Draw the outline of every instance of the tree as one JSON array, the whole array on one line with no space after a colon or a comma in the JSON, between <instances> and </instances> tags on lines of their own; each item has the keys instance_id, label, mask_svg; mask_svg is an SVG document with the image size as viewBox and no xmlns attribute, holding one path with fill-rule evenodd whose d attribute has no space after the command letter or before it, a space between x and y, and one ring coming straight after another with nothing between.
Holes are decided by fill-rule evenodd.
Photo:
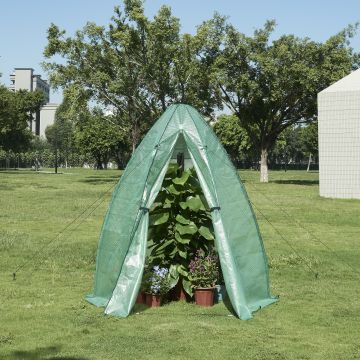
<instances>
[{"instance_id":1,"label":"tree","mask_svg":"<svg viewBox=\"0 0 360 360\"><path fill-rule=\"evenodd\" d=\"M313 122L307 126L302 128L300 134L300 139L304 153L308 156L308 162L307 171L311 170L310 169L311 162L312 158L312 156L316 156L318 152L318 126L317 122Z\"/></svg>"},{"instance_id":2,"label":"tree","mask_svg":"<svg viewBox=\"0 0 360 360\"><path fill-rule=\"evenodd\" d=\"M55 172L57 172L58 161L59 151L67 169L68 159L73 147L73 139L74 127L72 123L66 118L59 116L57 111L55 118L55 121L53 125L48 126L45 130L45 134L47 140L51 146L54 152L55 158Z\"/></svg>"},{"instance_id":3,"label":"tree","mask_svg":"<svg viewBox=\"0 0 360 360\"><path fill-rule=\"evenodd\" d=\"M220 44L218 50L214 52L213 81L217 83L222 93L224 103L229 107L238 118L241 126L245 129L250 140L260 154L261 162L261 170L260 181L268 182L268 155L280 134L287 128L295 124L315 121L317 112L316 103L317 93L335 81L343 77L353 69L359 66L358 57L348 45L348 39L354 35L355 28L351 26L320 44L307 38L301 39L292 35L284 35L270 43L270 38L275 26L275 21L268 21L263 28L256 30L253 36L247 36L241 33L217 14L213 20L203 23L201 27L203 35L209 39L203 44Z\"/></svg>"},{"instance_id":4,"label":"tree","mask_svg":"<svg viewBox=\"0 0 360 360\"><path fill-rule=\"evenodd\" d=\"M247 160L251 159L252 151L246 131L241 127L236 116L234 115L225 115L223 114L218 117L213 127L215 133L221 142L234 163L236 164L243 160Z\"/></svg>"},{"instance_id":5,"label":"tree","mask_svg":"<svg viewBox=\"0 0 360 360\"><path fill-rule=\"evenodd\" d=\"M40 110L40 108L44 101L43 93L39 91L31 92L20 90L16 92L12 92L3 86L0 86L0 147L4 150L11 150L15 152L27 149L30 145L32 134L29 128L29 122L34 113Z\"/></svg>"},{"instance_id":6,"label":"tree","mask_svg":"<svg viewBox=\"0 0 360 360\"><path fill-rule=\"evenodd\" d=\"M52 24L48 30L48 44L44 51L45 57L49 59L54 56L59 55L66 60L66 64L48 63L43 64L49 72L51 84L55 87L62 87L73 94L72 101L85 100L91 100L104 107L111 107L112 111L117 114L120 121L119 126L130 129L133 148L138 144L140 137L141 120L145 122L150 118L144 114L148 108L147 100L143 91L145 46L144 41L144 34L147 21L143 13L141 1L125 1L124 12L121 12L119 7L115 8L115 14L108 29L90 22L81 30L77 31L74 37L65 37L65 31Z\"/></svg>"},{"instance_id":7,"label":"tree","mask_svg":"<svg viewBox=\"0 0 360 360\"><path fill-rule=\"evenodd\" d=\"M215 93L209 77L209 68L211 62L204 61L198 56L202 46L199 39L188 34L180 35L180 27L179 20L172 16L170 7L162 6L152 21L144 15L142 0L124 0L123 9L116 7L111 22L107 28L89 22L82 30L77 31L74 37L66 37L66 32L52 24L48 30L48 43L44 52L45 57L50 60L56 56L61 56L66 63L44 62L44 68L48 71L50 81L53 87L61 87L73 94L72 101L91 101L104 108L110 107L120 128L124 131L128 131L133 152L143 134L170 104L176 102L185 102L195 106L207 116L212 115L216 106L221 106L221 98Z\"/></svg>"},{"instance_id":8,"label":"tree","mask_svg":"<svg viewBox=\"0 0 360 360\"><path fill-rule=\"evenodd\" d=\"M106 116L100 109L95 109L82 115L82 119L76 124L75 138L75 142L81 152L85 154L90 153L96 160L96 168L99 169L107 168L107 164L112 156L117 155L119 151L123 151L125 142L124 135L116 124L112 123L110 115Z\"/></svg>"},{"instance_id":9,"label":"tree","mask_svg":"<svg viewBox=\"0 0 360 360\"><path fill-rule=\"evenodd\" d=\"M301 141L300 139L301 127L297 125L292 125L285 129L278 137L269 155L269 164L272 160L275 163L283 163L285 171L287 170L287 165L291 163L298 163L302 161L304 157Z\"/></svg>"}]
</instances>

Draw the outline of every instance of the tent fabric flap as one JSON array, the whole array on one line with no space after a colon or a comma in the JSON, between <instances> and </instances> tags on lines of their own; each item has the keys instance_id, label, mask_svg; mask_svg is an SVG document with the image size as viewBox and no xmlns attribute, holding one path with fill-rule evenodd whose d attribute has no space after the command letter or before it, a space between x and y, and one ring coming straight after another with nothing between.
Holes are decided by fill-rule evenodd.
<instances>
[{"instance_id":1,"label":"tent fabric flap","mask_svg":"<svg viewBox=\"0 0 360 360\"><path fill-rule=\"evenodd\" d=\"M253 312L278 300L270 294L267 259L258 226L245 189L227 154L211 128L197 111L189 105L176 104L169 107L149 131L134 153L113 194L102 228L98 247L93 294L86 297L89 302L97 306L105 307L105 313L122 317L129 315L135 302L141 283L145 259L148 230L148 211L161 187L164 176L178 139L182 136L209 206L213 208L212 217L215 234L215 243L218 251L227 291L234 310L241 319L250 319Z\"/></svg>"}]
</instances>

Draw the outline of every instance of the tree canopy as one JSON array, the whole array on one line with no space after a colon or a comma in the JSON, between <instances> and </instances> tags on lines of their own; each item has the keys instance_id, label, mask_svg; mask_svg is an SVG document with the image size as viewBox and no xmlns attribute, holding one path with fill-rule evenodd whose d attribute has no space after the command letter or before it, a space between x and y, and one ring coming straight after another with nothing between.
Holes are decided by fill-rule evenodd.
<instances>
[{"instance_id":1,"label":"tree canopy","mask_svg":"<svg viewBox=\"0 0 360 360\"><path fill-rule=\"evenodd\" d=\"M49 61L44 63L45 69L49 72L51 84L55 87L63 87L73 94L72 101L90 100L110 109L116 116L123 131L130 130L133 151L141 138L142 133L148 129L156 118L173 102L185 102L195 106L206 115L211 115L216 105L222 105L212 90L206 69L196 55L199 47L194 37L188 34L181 35L179 20L173 16L169 7L162 6L152 21L145 16L141 0L125 0L123 8L117 7L108 27L99 26L94 23L89 23L72 37L66 37L66 33L53 23L48 30L48 43L43 54L49 60L58 55L65 60L64 64Z\"/></svg>"},{"instance_id":2,"label":"tree canopy","mask_svg":"<svg viewBox=\"0 0 360 360\"><path fill-rule=\"evenodd\" d=\"M122 5L116 8L108 27L88 23L72 37L66 35L66 31L53 24L48 28L48 43L44 52L47 60L44 65L53 86L64 88L73 104L91 103L111 111L123 138L131 139L132 152L154 120L173 102L187 103L197 108L205 117L210 118L225 105L229 108L246 134L252 149L256 149L261 165L261 181L268 181L267 163L269 153L284 130L296 124L316 121L317 108L316 103L317 93L359 66L359 55L353 52L348 42L356 30L356 26L350 26L321 43L292 35L284 35L274 39L275 21L268 21L251 35L246 35L233 26L225 17L215 14L213 18L200 24L195 35L180 33L180 20L173 16L168 6L162 6L152 20L145 16L142 0L124 0ZM62 63L57 62L57 56L64 58Z\"/></svg>"},{"instance_id":3,"label":"tree canopy","mask_svg":"<svg viewBox=\"0 0 360 360\"><path fill-rule=\"evenodd\" d=\"M44 100L43 93L39 91L31 92L20 90L16 92L13 92L0 84L0 149L16 151L26 150L30 145L32 134L29 128L29 121L31 120L32 114L39 110Z\"/></svg>"},{"instance_id":4,"label":"tree canopy","mask_svg":"<svg viewBox=\"0 0 360 360\"><path fill-rule=\"evenodd\" d=\"M213 130L225 148L231 159L236 164L243 160L248 160L248 154L252 152L251 144L245 130L241 126L236 116L234 115L229 115L221 114L217 119L213 126Z\"/></svg>"},{"instance_id":5,"label":"tree canopy","mask_svg":"<svg viewBox=\"0 0 360 360\"><path fill-rule=\"evenodd\" d=\"M112 116L104 114L101 109L95 108L93 110L83 114L81 120L77 123L74 136L75 140L75 143L81 152L85 153L89 153L95 158L97 169L102 169L107 167L107 164L112 156L116 158L120 168L122 159L121 157L123 152L126 151L126 141L123 136L123 133L120 131L118 126L111 120Z\"/></svg>"},{"instance_id":6,"label":"tree canopy","mask_svg":"<svg viewBox=\"0 0 360 360\"><path fill-rule=\"evenodd\" d=\"M252 36L247 36L240 32L233 26L227 23L225 18L216 15L214 19L201 24L202 32L207 39L204 44L214 45L220 43L213 55L212 80L218 85L221 90L223 101L238 118L241 125L246 131L251 143L256 147L261 155L261 181L268 182L267 165L267 158L279 135L287 128L295 124L315 121L317 112L317 93L359 66L359 58L348 45L348 39L354 35L355 27L351 26L330 38L323 43L313 41L308 38L301 39L292 35L284 35L277 39L270 41L275 25L275 21L267 21L263 28L257 29ZM222 33L221 42L218 35L213 35Z\"/></svg>"}]
</instances>

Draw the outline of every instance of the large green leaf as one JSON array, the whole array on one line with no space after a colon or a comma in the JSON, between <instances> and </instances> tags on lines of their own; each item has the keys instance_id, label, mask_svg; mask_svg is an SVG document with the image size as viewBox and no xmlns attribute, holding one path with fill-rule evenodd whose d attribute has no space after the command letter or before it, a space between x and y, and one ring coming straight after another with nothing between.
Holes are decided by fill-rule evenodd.
<instances>
[{"instance_id":1,"label":"large green leaf","mask_svg":"<svg viewBox=\"0 0 360 360\"><path fill-rule=\"evenodd\" d=\"M177 172L179 168L177 164L172 164L170 163L167 170L166 175L166 177L170 177L171 180L175 175L176 177Z\"/></svg>"},{"instance_id":2,"label":"large green leaf","mask_svg":"<svg viewBox=\"0 0 360 360\"><path fill-rule=\"evenodd\" d=\"M176 220L180 223L184 225L186 225L190 224L190 220L184 218L182 215L178 214L176 217Z\"/></svg>"},{"instance_id":3,"label":"large green leaf","mask_svg":"<svg viewBox=\"0 0 360 360\"><path fill-rule=\"evenodd\" d=\"M183 276L187 277L188 275L187 269L182 265L178 265L177 268L178 273Z\"/></svg>"},{"instance_id":4,"label":"large green leaf","mask_svg":"<svg viewBox=\"0 0 360 360\"><path fill-rule=\"evenodd\" d=\"M195 224L183 225L182 225L178 223L175 226L176 230L178 231L180 235L189 234L191 235L196 233L198 229L197 228Z\"/></svg>"},{"instance_id":5,"label":"large green leaf","mask_svg":"<svg viewBox=\"0 0 360 360\"><path fill-rule=\"evenodd\" d=\"M156 213L151 215L150 223L155 226L158 225L163 224L167 222L169 218L169 213L167 212L163 212L161 213Z\"/></svg>"},{"instance_id":6,"label":"large green leaf","mask_svg":"<svg viewBox=\"0 0 360 360\"><path fill-rule=\"evenodd\" d=\"M177 266L173 264L171 264L169 270L168 277L170 288L173 288L177 283L179 279L179 274L177 270Z\"/></svg>"},{"instance_id":7,"label":"large green leaf","mask_svg":"<svg viewBox=\"0 0 360 360\"><path fill-rule=\"evenodd\" d=\"M179 192L175 187L174 184L172 184L166 188L171 194L178 195L180 194L180 190Z\"/></svg>"},{"instance_id":8,"label":"large green leaf","mask_svg":"<svg viewBox=\"0 0 360 360\"><path fill-rule=\"evenodd\" d=\"M188 244L190 243L190 239L185 238L180 236L181 235L177 232L175 232L175 238L179 243L184 244Z\"/></svg>"},{"instance_id":9,"label":"large green leaf","mask_svg":"<svg viewBox=\"0 0 360 360\"><path fill-rule=\"evenodd\" d=\"M190 173L191 172L185 171L181 174L183 175L180 177L175 178L172 180L174 184L180 185L184 185L187 181L189 179Z\"/></svg>"},{"instance_id":10,"label":"large green leaf","mask_svg":"<svg viewBox=\"0 0 360 360\"><path fill-rule=\"evenodd\" d=\"M170 204L174 203L175 197L167 197L164 201L165 204Z\"/></svg>"},{"instance_id":11,"label":"large green leaf","mask_svg":"<svg viewBox=\"0 0 360 360\"><path fill-rule=\"evenodd\" d=\"M193 294L193 290L191 284L191 282L185 278L183 278L182 281L183 288L187 294L188 293L191 297Z\"/></svg>"},{"instance_id":12,"label":"large green leaf","mask_svg":"<svg viewBox=\"0 0 360 360\"><path fill-rule=\"evenodd\" d=\"M174 248L169 255L169 256L173 258L177 253L178 255L178 248L175 246Z\"/></svg>"},{"instance_id":13,"label":"large green leaf","mask_svg":"<svg viewBox=\"0 0 360 360\"><path fill-rule=\"evenodd\" d=\"M200 210L205 210L205 208L201 200L197 195L196 197L192 197L188 198L185 202L181 202L180 205L183 209L187 209L188 208L191 210L196 212Z\"/></svg>"},{"instance_id":14,"label":"large green leaf","mask_svg":"<svg viewBox=\"0 0 360 360\"><path fill-rule=\"evenodd\" d=\"M201 226L198 230L201 235L206 239L209 240L214 240L214 237L209 228L204 226Z\"/></svg>"},{"instance_id":15,"label":"large green leaf","mask_svg":"<svg viewBox=\"0 0 360 360\"><path fill-rule=\"evenodd\" d=\"M156 245L155 250L157 252L162 250L173 243L175 241L172 239L167 241L166 241L161 245L158 247Z\"/></svg>"}]
</instances>

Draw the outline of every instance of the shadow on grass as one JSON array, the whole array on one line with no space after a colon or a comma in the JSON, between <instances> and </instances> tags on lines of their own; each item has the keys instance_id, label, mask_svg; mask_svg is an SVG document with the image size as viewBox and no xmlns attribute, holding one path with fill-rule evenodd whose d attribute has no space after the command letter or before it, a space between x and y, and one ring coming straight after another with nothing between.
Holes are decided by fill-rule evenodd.
<instances>
[{"instance_id":1,"label":"shadow on grass","mask_svg":"<svg viewBox=\"0 0 360 360\"><path fill-rule=\"evenodd\" d=\"M89 176L84 179L78 181L80 182L97 185L95 184L114 183L120 179L121 175L114 175L110 176Z\"/></svg>"},{"instance_id":2,"label":"shadow on grass","mask_svg":"<svg viewBox=\"0 0 360 360\"><path fill-rule=\"evenodd\" d=\"M13 174L11 175L17 174L24 175L32 173L32 174L37 173L33 170L28 170L10 169L4 169L0 168L0 173L3 174Z\"/></svg>"},{"instance_id":3,"label":"shadow on grass","mask_svg":"<svg viewBox=\"0 0 360 360\"><path fill-rule=\"evenodd\" d=\"M52 174L56 175L60 175L65 174L59 170L56 174L55 171L55 170L50 171L40 170L36 171L31 169L0 169L0 173L3 174L20 175L39 174L43 174L52 175Z\"/></svg>"},{"instance_id":4,"label":"shadow on grass","mask_svg":"<svg viewBox=\"0 0 360 360\"><path fill-rule=\"evenodd\" d=\"M85 360L89 359L84 357L70 356L56 356L59 352L62 346L55 345L57 346L52 346L40 348L28 351L24 351L20 350L12 352L10 356L7 359L35 360L50 360L54 359L61 360Z\"/></svg>"},{"instance_id":5,"label":"shadow on grass","mask_svg":"<svg viewBox=\"0 0 360 360\"><path fill-rule=\"evenodd\" d=\"M300 185L307 186L318 185L320 181L316 180L294 180L288 179L290 180L275 180L269 181L272 183L283 184Z\"/></svg>"},{"instance_id":6,"label":"shadow on grass","mask_svg":"<svg viewBox=\"0 0 360 360\"><path fill-rule=\"evenodd\" d=\"M229 296L227 296L223 299L223 303L227 309L233 316L238 317L235 311L234 310L229 298Z\"/></svg>"}]
</instances>

